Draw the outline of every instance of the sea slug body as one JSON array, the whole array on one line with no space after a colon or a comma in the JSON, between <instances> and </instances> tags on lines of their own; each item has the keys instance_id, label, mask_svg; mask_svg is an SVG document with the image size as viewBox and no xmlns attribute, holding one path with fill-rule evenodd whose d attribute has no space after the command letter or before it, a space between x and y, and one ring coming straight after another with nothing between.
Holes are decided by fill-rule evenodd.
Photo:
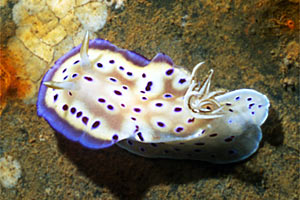
<instances>
[{"instance_id":1,"label":"sea slug body","mask_svg":"<svg viewBox=\"0 0 300 200\"><path fill-rule=\"evenodd\" d=\"M78 141L86 147L96 149L108 147L115 144L131 152L145 157L201 160L216 163L229 163L242 160L253 154L257 149L262 136L260 127L268 116L269 101L266 96L252 89L241 89L226 93L222 91L210 91L210 86L213 70L200 82L197 78L196 73L203 63L196 65L191 73L179 67L175 66L170 57L161 53L157 54L151 61L136 53L119 48L105 40L97 39L90 41L87 33L81 46L76 47L59 59L55 64L45 75L41 84L37 103L38 115L46 119L53 128L71 140Z\"/></svg>"}]
</instances>

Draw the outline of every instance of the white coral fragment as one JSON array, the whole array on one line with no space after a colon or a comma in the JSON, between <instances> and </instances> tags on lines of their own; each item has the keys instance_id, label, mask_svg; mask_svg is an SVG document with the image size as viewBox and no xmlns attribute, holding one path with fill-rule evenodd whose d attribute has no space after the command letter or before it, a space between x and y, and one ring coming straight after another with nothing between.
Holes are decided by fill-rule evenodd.
<instances>
[{"instance_id":1,"label":"white coral fragment","mask_svg":"<svg viewBox=\"0 0 300 200\"><path fill-rule=\"evenodd\" d=\"M75 9L75 14L81 23L84 27L84 29L89 31L91 32L95 32L103 28L106 22L107 16L108 16L107 12L107 8L106 4L98 2L91 2Z\"/></svg>"},{"instance_id":2,"label":"white coral fragment","mask_svg":"<svg viewBox=\"0 0 300 200\"><path fill-rule=\"evenodd\" d=\"M15 186L16 185L18 180L21 176L21 167L18 161L13 159L11 156L6 156L8 157L4 157L0 158L0 181L3 187L7 188L11 188Z\"/></svg>"},{"instance_id":3,"label":"white coral fragment","mask_svg":"<svg viewBox=\"0 0 300 200\"><path fill-rule=\"evenodd\" d=\"M124 6L124 2L127 0L104 0L107 6L113 6L111 5L115 4L115 9L118 9Z\"/></svg>"}]
</instances>

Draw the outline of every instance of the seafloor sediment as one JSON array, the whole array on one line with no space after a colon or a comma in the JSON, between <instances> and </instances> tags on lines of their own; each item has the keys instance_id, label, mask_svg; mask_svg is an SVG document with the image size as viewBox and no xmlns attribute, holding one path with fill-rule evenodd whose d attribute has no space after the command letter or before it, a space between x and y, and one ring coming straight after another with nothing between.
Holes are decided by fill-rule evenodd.
<instances>
[{"instance_id":1,"label":"seafloor sediment","mask_svg":"<svg viewBox=\"0 0 300 200\"><path fill-rule=\"evenodd\" d=\"M1 49L14 58L17 73L8 74L15 81L28 81L31 86L27 96L22 95L17 97L14 92L25 92L21 84L8 85L1 100L6 102L0 120L0 157L11 156L21 164L22 176L13 188L0 187L0 199L234 199L295 200L299 198L299 125L299 74L299 22L299 0L281 1L262 0L248 1L188 1L184 0L170 1L143 0L129 1L118 8L106 7L108 14L104 28L93 33L92 37L104 38L122 48L133 50L149 58L153 57L158 52L163 52L170 56L176 64L190 69L201 60L207 63L200 72L206 73L211 67L215 71L212 87L232 90L240 88L252 88L266 94L270 100L271 106L268 119L262 127L263 138L258 152L243 162L227 165L214 165L198 161L159 159L148 159L131 154L115 146L111 148L96 151L87 149L76 143L71 142L52 129L44 119L37 117L35 103L37 90L43 74L49 69L56 59L81 42L84 26L78 17L78 7L71 7L65 12L51 8L51 0L43 1L43 6L26 8L31 18L14 19L13 10L18 1L8 0L0 3L1 25ZM37 14L37 10L45 12L42 17ZM84 6L88 1L75 1ZM100 4L96 4L96 8L100 10ZM6 83L1 75L1 83Z\"/></svg>"}]
</instances>

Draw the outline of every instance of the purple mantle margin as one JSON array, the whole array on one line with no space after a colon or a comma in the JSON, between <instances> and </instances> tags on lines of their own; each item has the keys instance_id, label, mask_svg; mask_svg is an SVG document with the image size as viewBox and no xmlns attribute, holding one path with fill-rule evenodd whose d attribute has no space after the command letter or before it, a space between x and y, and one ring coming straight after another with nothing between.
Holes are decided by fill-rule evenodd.
<instances>
[{"instance_id":1,"label":"purple mantle margin","mask_svg":"<svg viewBox=\"0 0 300 200\"><path fill-rule=\"evenodd\" d=\"M71 125L65 120L57 115L54 109L48 107L45 103L45 96L47 88L43 83L45 81L50 81L55 73L60 67L63 63L71 57L80 52L81 45L75 47L56 61L53 67L50 68L43 78L40 87L38 95L37 106L37 112L38 116L43 117L52 127L56 131L61 133L70 140L80 142L84 146L89 148L96 149L106 148L112 145L118 141L100 140L91 136L85 132L82 131L75 128ZM110 50L121 54L129 61L138 66L143 67L147 66L151 62L163 62L167 63L173 67L173 62L170 57L162 53L158 53L151 61L141 55L129 50L121 49L107 41L102 39L96 39L89 42L89 48L93 49Z\"/></svg>"}]
</instances>

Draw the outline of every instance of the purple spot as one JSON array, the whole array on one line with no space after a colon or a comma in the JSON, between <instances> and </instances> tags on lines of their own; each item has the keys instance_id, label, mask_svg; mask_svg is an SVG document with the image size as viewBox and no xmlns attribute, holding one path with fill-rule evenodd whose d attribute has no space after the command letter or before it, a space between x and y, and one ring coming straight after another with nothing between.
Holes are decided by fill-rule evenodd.
<instances>
[{"instance_id":1,"label":"purple spot","mask_svg":"<svg viewBox=\"0 0 300 200\"><path fill-rule=\"evenodd\" d=\"M82 116L82 112L80 110L76 115L77 119L78 118Z\"/></svg>"},{"instance_id":2,"label":"purple spot","mask_svg":"<svg viewBox=\"0 0 300 200\"><path fill-rule=\"evenodd\" d=\"M136 112L141 112L141 109L139 108L134 108L133 110Z\"/></svg>"},{"instance_id":3,"label":"purple spot","mask_svg":"<svg viewBox=\"0 0 300 200\"><path fill-rule=\"evenodd\" d=\"M160 127L165 127L165 124L162 122L157 122L157 125Z\"/></svg>"},{"instance_id":4,"label":"purple spot","mask_svg":"<svg viewBox=\"0 0 300 200\"><path fill-rule=\"evenodd\" d=\"M252 99L250 96L247 100L247 101L251 101Z\"/></svg>"},{"instance_id":5,"label":"purple spot","mask_svg":"<svg viewBox=\"0 0 300 200\"><path fill-rule=\"evenodd\" d=\"M146 78L146 74L144 72L142 75L142 78Z\"/></svg>"},{"instance_id":6,"label":"purple spot","mask_svg":"<svg viewBox=\"0 0 300 200\"><path fill-rule=\"evenodd\" d=\"M186 79L180 79L179 82L181 84L185 83L186 81Z\"/></svg>"},{"instance_id":7,"label":"purple spot","mask_svg":"<svg viewBox=\"0 0 300 200\"><path fill-rule=\"evenodd\" d=\"M65 73L67 69L66 67L62 72L63 73Z\"/></svg>"},{"instance_id":8,"label":"purple spot","mask_svg":"<svg viewBox=\"0 0 300 200\"><path fill-rule=\"evenodd\" d=\"M68 77L68 75L64 77L63 80L66 80Z\"/></svg>"},{"instance_id":9,"label":"purple spot","mask_svg":"<svg viewBox=\"0 0 300 200\"><path fill-rule=\"evenodd\" d=\"M224 104L227 106L231 106L233 104L229 103Z\"/></svg>"},{"instance_id":10,"label":"purple spot","mask_svg":"<svg viewBox=\"0 0 300 200\"><path fill-rule=\"evenodd\" d=\"M128 140L127 139L127 143L131 146L133 145L132 141Z\"/></svg>"},{"instance_id":11,"label":"purple spot","mask_svg":"<svg viewBox=\"0 0 300 200\"><path fill-rule=\"evenodd\" d=\"M122 108L123 106L125 109L125 104L122 103L123 104L120 104Z\"/></svg>"},{"instance_id":12,"label":"purple spot","mask_svg":"<svg viewBox=\"0 0 300 200\"><path fill-rule=\"evenodd\" d=\"M258 105L258 108L261 108L262 106L263 105Z\"/></svg>"},{"instance_id":13,"label":"purple spot","mask_svg":"<svg viewBox=\"0 0 300 200\"><path fill-rule=\"evenodd\" d=\"M74 107L73 106L70 110L71 113L74 114L76 113L76 108Z\"/></svg>"},{"instance_id":14,"label":"purple spot","mask_svg":"<svg viewBox=\"0 0 300 200\"><path fill-rule=\"evenodd\" d=\"M151 89L152 84L153 85L152 81L149 81L146 86L145 89L146 91L150 91Z\"/></svg>"},{"instance_id":15,"label":"purple spot","mask_svg":"<svg viewBox=\"0 0 300 200\"><path fill-rule=\"evenodd\" d=\"M233 122L230 118L230 120L228 120L228 123L231 124Z\"/></svg>"},{"instance_id":16,"label":"purple spot","mask_svg":"<svg viewBox=\"0 0 300 200\"><path fill-rule=\"evenodd\" d=\"M175 107L174 110L174 112L178 112L182 111L182 108L180 107Z\"/></svg>"},{"instance_id":17,"label":"purple spot","mask_svg":"<svg viewBox=\"0 0 300 200\"><path fill-rule=\"evenodd\" d=\"M238 96L234 99L237 101L241 98Z\"/></svg>"},{"instance_id":18,"label":"purple spot","mask_svg":"<svg viewBox=\"0 0 300 200\"><path fill-rule=\"evenodd\" d=\"M174 70L175 69L170 68L172 69L168 69L166 72L166 75L169 76L173 74Z\"/></svg>"},{"instance_id":19,"label":"purple spot","mask_svg":"<svg viewBox=\"0 0 300 200\"><path fill-rule=\"evenodd\" d=\"M189 118L187 122L189 123L193 123L195 119L196 118L190 118L190 120Z\"/></svg>"},{"instance_id":20,"label":"purple spot","mask_svg":"<svg viewBox=\"0 0 300 200\"><path fill-rule=\"evenodd\" d=\"M116 62L114 60L110 60L109 62L110 64L114 64Z\"/></svg>"},{"instance_id":21,"label":"purple spot","mask_svg":"<svg viewBox=\"0 0 300 200\"><path fill-rule=\"evenodd\" d=\"M201 134L204 134L206 130L204 130L206 129L202 130Z\"/></svg>"},{"instance_id":22,"label":"purple spot","mask_svg":"<svg viewBox=\"0 0 300 200\"><path fill-rule=\"evenodd\" d=\"M256 113L253 111L250 113L253 115Z\"/></svg>"},{"instance_id":23,"label":"purple spot","mask_svg":"<svg viewBox=\"0 0 300 200\"><path fill-rule=\"evenodd\" d=\"M123 95L122 94L120 91L116 90L114 90L114 93L119 96Z\"/></svg>"},{"instance_id":24,"label":"purple spot","mask_svg":"<svg viewBox=\"0 0 300 200\"><path fill-rule=\"evenodd\" d=\"M78 76L77 72L76 74L75 72L72 76L72 78L74 78Z\"/></svg>"},{"instance_id":25,"label":"purple spot","mask_svg":"<svg viewBox=\"0 0 300 200\"><path fill-rule=\"evenodd\" d=\"M197 142L199 143L195 143L195 145L202 146L206 144L202 142Z\"/></svg>"},{"instance_id":26,"label":"purple spot","mask_svg":"<svg viewBox=\"0 0 300 200\"><path fill-rule=\"evenodd\" d=\"M116 79L111 77L110 80L113 82L117 82L117 80Z\"/></svg>"},{"instance_id":27,"label":"purple spot","mask_svg":"<svg viewBox=\"0 0 300 200\"><path fill-rule=\"evenodd\" d=\"M140 151L144 152L146 150L142 147L140 147Z\"/></svg>"},{"instance_id":28,"label":"purple spot","mask_svg":"<svg viewBox=\"0 0 300 200\"><path fill-rule=\"evenodd\" d=\"M100 68L104 67L103 66L103 64L101 63L97 63L97 67Z\"/></svg>"},{"instance_id":29,"label":"purple spot","mask_svg":"<svg viewBox=\"0 0 300 200\"><path fill-rule=\"evenodd\" d=\"M233 140L234 136L230 136L230 137L224 139L225 142L231 142Z\"/></svg>"},{"instance_id":30,"label":"purple spot","mask_svg":"<svg viewBox=\"0 0 300 200\"><path fill-rule=\"evenodd\" d=\"M66 104L64 104L62 108L64 111L68 110L68 105Z\"/></svg>"},{"instance_id":31,"label":"purple spot","mask_svg":"<svg viewBox=\"0 0 300 200\"><path fill-rule=\"evenodd\" d=\"M202 151L199 149L196 149L193 151L198 153Z\"/></svg>"},{"instance_id":32,"label":"purple spot","mask_svg":"<svg viewBox=\"0 0 300 200\"><path fill-rule=\"evenodd\" d=\"M127 73L128 76L132 76L133 75L132 72L127 72Z\"/></svg>"},{"instance_id":33,"label":"purple spot","mask_svg":"<svg viewBox=\"0 0 300 200\"><path fill-rule=\"evenodd\" d=\"M92 126L92 130L93 129L97 128L100 124L100 121L95 121Z\"/></svg>"},{"instance_id":34,"label":"purple spot","mask_svg":"<svg viewBox=\"0 0 300 200\"><path fill-rule=\"evenodd\" d=\"M110 110L113 110L115 108L111 105L109 105L106 107Z\"/></svg>"},{"instance_id":35,"label":"purple spot","mask_svg":"<svg viewBox=\"0 0 300 200\"><path fill-rule=\"evenodd\" d=\"M164 94L164 98L172 98L172 95L170 94Z\"/></svg>"},{"instance_id":36,"label":"purple spot","mask_svg":"<svg viewBox=\"0 0 300 200\"><path fill-rule=\"evenodd\" d=\"M72 96L72 94L69 90L68 94L71 96Z\"/></svg>"},{"instance_id":37,"label":"purple spot","mask_svg":"<svg viewBox=\"0 0 300 200\"><path fill-rule=\"evenodd\" d=\"M137 128L134 130L134 133L138 132L139 128L139 126L138 125L134 126Z\"/></svg>"},{"instance_id":38,"label":"purple spot","mask_svg":"<svg viewBox=\"0 0 300 200\"><path fill-rule=\"evenodd\" d=\"M85 76L84 79L86 79L88 81L92 81L94 80L90 77Z\"/></svg>"},{"instance_id":39,"label":"purple spot","mask_svg":"<svg viewBox=\"0 0 300 200\"><path fill-rule=\"evenodd\" d=\"M164 105L161 103L156 103L155 105L158 107L162 107Z\"/></svg>"},{"instance_id":40,"label":"purple spot","mask_svg":"<svg viewBox=\"0 0 300 200\"><path fill-rule=\"evenodd\" d=\"M146 97L142 97L142 100L147 100L147 98Z\"/></svg>"},{"instance_id":41,"label":"purple spot","mask_svg":"<svg viewBox=\"0 0 300 200\"><path fill-rule=\"evenodd\" d=\"M55 94L53 98L55 102L57 100L58 96L58 94Z\"/></svg>"},{"instance_id":42,"label":"purple spot","mask_svg":"<svg viewBox=\"0 0 300 200\"><path fill-rule=\"evenodd\" d=\"M141 91L139 92L145 94L145 91Z\"/></svg>"},{"instance_id":43,"label":"purple spot","mask_svg":"<svg viewBox=\"0 0 300 200\"><path fill-rule=\"evenodd\" d=\"M182 127L177 127L175 131L178 133L183 131L185 129Z\"/></svg>"},{"instance_id":44,"label":"purple spot","mask_svg":"<svg viewBox=\"0 0 300 200\"><path fill-rule=\"evenodd\" d=\"M115 141L119 140L118 139L118 135L116 134L112 136L112 139Z\"/></svg>"},{"instance_id":45,"label":"purple spot","mask_svg":"<svg viewBox=\"0 0 300 200\"><path fill-rule=\"evenodd\" d=\"M253 103L249 105L249 109L253 109L251 108L256 104Z\"/></svg>"},{"instance_id":46,"label":"purple spot","mask_svg":"<svg viewBox=\"0 0 300 200\"><path fill-rule=\"evenodd\" d=\"M233 110L231 109L228 110L231 112L233 112Z\"/></svg>"},{"instance_id":47,"label":"purple spot","mask_svg":"<svg viewBox=\"0 0 300 200\"><path fill-rule=\"evenodd\" d=\"M82 118L82 122L86 125L87 125L89 118L85 116L83 117Z\"/></svg>"},{"instance_id":48,"label":"purple spot","mask_svg":"<svg viewBox=\"0 0 300 200\"><path fill-rule=\"evenodd\" d=\"M124 67L122 66L119 67L120 70L124 70Z\"/></svg>"},{"instance_id":49,"label":"purple spot","mask_svg":"<svg viewBox=\"0 0 300 200\"><path fill-rule=\"evenodd\" d=\"M182 142L178 144L183 145L186 144Z\"/></svg>"},{"instance_id":50,"label":"purple spot","mask_svg":"<svg viewBox=\"0 0 300 200\"><path fill-rule=\"evenodd\" d=\"M107 102L104 100L106 99L101 98L100 99L99 97L98 102L103 103Z\"/></svg>"},{"instance_id":51,"label":"purple spot","mask_svg":"<svg viewBox=\"0 0 300 200\"><path fill-rule=\"evenodd\" d=\"M215 137L219 134L216 133L212 133L214 134L210 134L209 137Z\"/></svg>"},{"instance_id":52,"label":"purple spot","mask_svg":"<svg viewBox=\"0 0 300 200\"><path fill-rule=\"evenodd\" d=\"M151 143L151 146L156 147L157 147L157 144L153 143Z\"/></svg>"},{"instance_id":53,"label":"purple spot","mask_svg":"<svg viewBox=\"0 0 300 200\"><path fill-rule=\"evenodd\" d=\"M183 127L177 127L175 131L178 133L181 133L179 132L183 131Z\"/></svg>"},{"instance_id":54,"label":"purple spot","mask_svg":"<svg viewBox=\"0 0 300 200\"><path fill-rule=\"evenodd\" d=\"M144 139L141 132L138 132L137 134L140 140L143 141L144 141Z\"/></svg>"},{"instance_id":55,"label":"purple spot","mask_svg":"<svg viewBox=\"0 0 300 200\"><path fill-rule=\"evenodd\" d=\"M136 118L135 117L131 117L132 120L135 121L136 121Z\"/></svg>"},{"instance_id":56,"label":"purple spot","mask_svg":"<svg viewBox=\"0 0 300 200\"><path fill-rule=\"evenodd\" d=\"M126 90L129 88L127 86L123 86L123 89Z\"/></svg>"},{"instance_id":57,"label":"purple spot","mask_svg":"<svg viewBox=\"0 0 300 200\"><path fill-rule=\"evenodd\" d=\"M79 60L77 60L72 64L76 65L75 64L79 63Z\"/></svg>"}]
</instances>

